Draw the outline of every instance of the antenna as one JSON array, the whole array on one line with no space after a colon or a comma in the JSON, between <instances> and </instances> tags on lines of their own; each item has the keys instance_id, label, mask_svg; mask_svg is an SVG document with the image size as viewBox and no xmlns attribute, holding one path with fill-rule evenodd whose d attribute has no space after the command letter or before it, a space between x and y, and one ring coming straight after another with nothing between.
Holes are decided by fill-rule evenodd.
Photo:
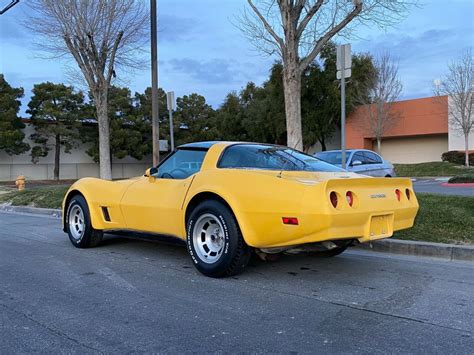
<instances>
[{"instance_id":1,"label":"antenna","mask_svg":"<svg viewBox=\"0 0 474 355\"><path fill-rule=\"evenodd\" d=\"M277 176L279 178L283 177L282 176L282 174L288 162L288 161L284 163L286 164L283 164L282 169ZM297 150L294 148L287 147L291 149L290 157L292 157L294 152ZM296 146L300 143L301 139L301 138L296 142L295 146Z\"/></svg>"}]
</instances>

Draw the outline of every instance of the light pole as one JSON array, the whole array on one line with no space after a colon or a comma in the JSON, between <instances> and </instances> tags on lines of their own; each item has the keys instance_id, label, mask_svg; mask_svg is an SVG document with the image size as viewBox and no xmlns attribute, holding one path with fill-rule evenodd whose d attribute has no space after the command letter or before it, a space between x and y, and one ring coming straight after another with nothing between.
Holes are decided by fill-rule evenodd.
<instances>
[{"instance_id":1,"label":"light pole","mask_svg":"<svg viewBox=\"0 0 474 355\"><path fill-rule=\"evenodd\" d=\"M153 153L152 151L153 159L153 165L157 166L159 162L160 158L159 135L159 118L158 95L158 61L157 38L157 0L150 0L151 18L151 65L152 87L152 133Z\"/></svg>"},{"instance_id":2,"label":"light pole","mask_svg":"<svg viewBox=\"0 0 474 355\"><path fill-rule=\"evenodd\" d=\"M12 0L7 6L0 10L0 15L4 14L7 11L17 4L18 4L20 0Z\"/></svg>"}]
</instances>

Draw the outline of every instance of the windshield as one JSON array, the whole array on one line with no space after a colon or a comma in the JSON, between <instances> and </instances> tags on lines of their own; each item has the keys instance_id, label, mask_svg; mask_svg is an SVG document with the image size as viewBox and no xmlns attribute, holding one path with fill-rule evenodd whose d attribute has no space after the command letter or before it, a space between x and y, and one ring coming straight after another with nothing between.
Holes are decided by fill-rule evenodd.
<instances>
[{"instance_id":1,"label":"windshield","mask_svg":"<svg viewBox=\"0 0 474 355\"><path fill-rule=\"evenodd\" d=\"M237 144L226 149L221 158L218 167L221 168L241 168L271 170L296 171L333 172L339 172L344 170L324 162L314 157L286 147L251 144Z\"/></svg>"},{"instance_id":2,"label":"windshield","mask_svg":"<svg viewBox=\"0 0 474 355\"><path fill-rule=\"evenodd\" d=\"M343 164L342 163L342 154L339 150L334 152L320 152L316 154L317 158L326 162L330 164L339 165Z\"/></svg>"},{"instance_id":3,"label":"windshield","mask_svg":"<svg viewBox=\"0 0 474 355\"><path fill-rule=\"evenodd\" d=\"M202 163L207 152L204 150L179 149L171 155L159 165L159 170L158 177L166 179L185 179L198 172L201 168Z\"/></svg>"}]
</instances>

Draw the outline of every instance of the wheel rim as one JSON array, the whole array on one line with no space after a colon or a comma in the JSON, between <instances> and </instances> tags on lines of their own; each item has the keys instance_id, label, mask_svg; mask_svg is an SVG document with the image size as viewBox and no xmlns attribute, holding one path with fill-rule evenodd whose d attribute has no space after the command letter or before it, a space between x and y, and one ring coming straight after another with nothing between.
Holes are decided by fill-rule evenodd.
<instances>
[{"instance_id":1,"label":"wheel rim","mask_svg":"<svg viewBox=\"0 0 474 355\"><path fill-rule=\"evenodd\" d=\"M193 242L194 248L200 260L208 264L212 264L219 260L224 249L225 242L224 229L221 223L217 217L211 214L204 214L197 220L193 230Z\"/></svg>"},{"instance_id":2,"label":"wheel rim","mask_svg":"<svg viewBox=\"0 0 474 355\"><path fill-rule=\"evenodd\" d=\"M81 207L79 205L76 205L72 206L69 212L69 219L68 223L69 227L69 231L70 231L72 236L75 240L79 240L82 238L85 229L84 214Z\"/></svg>"}]
</instances>

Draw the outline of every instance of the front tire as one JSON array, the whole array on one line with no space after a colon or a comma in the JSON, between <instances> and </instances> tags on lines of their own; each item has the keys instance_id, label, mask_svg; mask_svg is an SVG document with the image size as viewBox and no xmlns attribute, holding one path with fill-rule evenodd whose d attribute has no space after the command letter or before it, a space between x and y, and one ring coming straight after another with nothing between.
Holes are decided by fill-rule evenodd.
<instances>
[{"instance_id":1,"label":"front tire","mask_svg":"<svg viewBox=\"0 0 474 355\"><path fill-rule=\"evenodd\" d=\"M97 246L102 240L103 234L101 230L96 230L92 227L89 209L86 201L82 195L75 195L70 201L67 210L67 214L65 220L67 224L67 232L70 240L73 245L78 248L88 248Z\"/></svg>"},{"instance_id":2,"label":"front tire","mask_svg":"<svg viewBox=\"0 0 474 355\"><path fill-rule=\"evenodd\" d=\"M187 248L195 266L201 273L207 276L216 278L240 274L248 264L251 254L250 248L246 244L234 216L227 206L216 200L209 200L201 203L193 210L187 222Z\"/></svg>"}]
</instances>

